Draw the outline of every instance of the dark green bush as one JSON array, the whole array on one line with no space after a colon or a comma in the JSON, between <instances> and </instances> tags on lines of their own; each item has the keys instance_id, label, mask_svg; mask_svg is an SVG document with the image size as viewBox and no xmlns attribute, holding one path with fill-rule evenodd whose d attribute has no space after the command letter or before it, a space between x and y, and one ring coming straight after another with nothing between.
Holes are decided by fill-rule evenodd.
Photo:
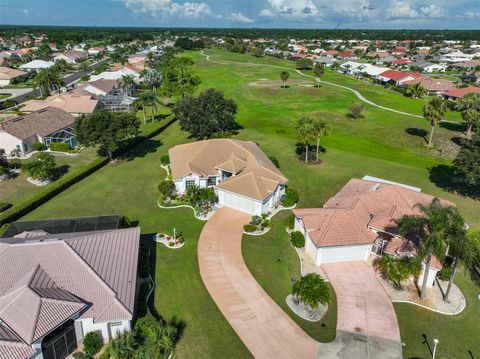
<instances>
[{"instance_id":1,"label":"dark green bush","mask_svg":"<svg viewBox=\"0 0 480 359\"><path fill-rule=\"evenodd\" d=\"M35 143L32 145L32 149L35 151L42 151L44 148L43 143L37 142L39 143Z\"/></svg>"},{"instance_id":2,"label":"dark green bush","mask_svg":"<svg viewBox=\"0 0 480 359\"><path fill-rule=\"evenodd\" d=\"M50 150L54 151L65 152L69 152L70 148L70 147L67 143L57 142L52 142L49 144Z\"/></svg>"},{"instance_id":3,"label":"dark green bush","mask_svg":"<svg viewBox=\"0 0 480 359\"><path fill-rule=\"evenodd\" d=\"M245 232L249 233L253 232L257 230L257 226L250 224L246 224L245 226L244 224L244 228L243 226Z\"/></svg>"},{"instance_id":4,"label":"dark green bush","mask_svg":"<svg viewBox=\"0 0 480 359\"><path fill-rule=\"evenodd\" d=\"M170 160L168 155L163 155L160 160L162 165L166 165L170 164Z\"/></svg>"},{"instance_id":5,"label":"dark green bush","mask_svg":"<svg viewBox=\"0 0 480 359\"><path fill-rule=\"evenodd\" d=\"M262 229L265 228L267 228L271 226L271 221L267 219L265 219L261 224Z\"/></svg>"},{"instance_id":6,"label":"dark green bush","mask_svg":"<svg viewBox=\"0 0 480 359\"><path fill-rule=\"evenodd\" d=\"M88 355L82 352L76 352L71 355L76 359L91 359L91 356Z\"/></svg>"},{"instance_id":7,"label":"dark green bush","mask_svg":"<svg viewBox=\"0 0 480 359\"><path fill-rule=\"evenodd\" d=\"M295 219L295 217L292 213L288 218L288 228L292 230L294 229Z\"/></svg>"},{"instance_id":8,"label":"dark green bush","mask_svg":"<svg viewBox=\"0 0 480 359\"><path fill-rule=\"evenodd\" d=\"M90 356L94 356L95 354L99 352L103 345L103 341L99 334L96 332L90 332L85 335L83 343L85 353Z\"/></svg>"},{"instance_id":9,"label":"dark green bush","mask_svg":"<svg viewBox=\"0 0 480 359\"><path fill-rule=\"evenodd\" d=\"M298 199L298 194L294 189L288 188L287 188L285 192L285 194L281 201L282 205L286 207L290 207L297 203L299 198Z\"/></svg>"},{"instance_id":10,"label":"dark green bush","mask_svg":"<svg viewBox=\"0 0 480 359\"><path fill-rule=\"evenodd\" d=\"M176 189L175 183L173 181L169 180L164 180L166 181L162 181L159 185L158 188L161 194L165 197L170 197L174 196Z\"/></svg>"},{"instance_id":11,"label":"dark green bush","mask_svg":"<svg viewBox=\"0 0 480 359\"><path fill-rule=\"evenodd\" d=\"M438 273L437 275L440 280L444 281L448 281L450 278L452 270L451 266L444 266Z\"/></svg>"},{"instance_id":12,"label":"dark green bush","mask_svg":"<svg viewBox=\"0 0 480 359\"><path fill-rule=\"evenodd\" d=\"M138 265L138 276L141 278L146 278L148 277L150 272L149 259L149 249L142 241L140 244L139 256Z\"/></svg>"},{"instance_id":13,"label":"dark green bush","mask_svg":"<svg viewBox=\"0 0 480 359\"><path fill-rule=\"evenodd\" d=\"M273 156L269 156L270 161L278 168L280 168L279 162L277 158Z\"/></svg>"},{"instance_id":14,"label":"dark green bush","mask_svg":"<svg viewBox=\"0 0 480 359\"><path fill-rule=\"evenodd\" d=\"M3 212L13 206L9 203L0 202L0 213Z\"/></svg>"},{"instance_id":15,"label":"dark green bush","mask_svg":"<svg viewBox=\"0 0 480 359\"><path fill-rule=\"evenodd\" d=\"M255 226L259 226L262 222L262 217L258 216L259 215L254 215L251 220L250 223L251 224Z\"/></svg>"},{"instance_id":16,"label":"dark green bush","mask_svg":"<svg viewBox=\"0 0 480 359\"><path fill-rule=\"evenodd\" d=\"M295 231L290 234L290 239L293 246L297 248L301 248L305 246L305 238L303 234L299 231Z\"/></svg>"}]
</instances>

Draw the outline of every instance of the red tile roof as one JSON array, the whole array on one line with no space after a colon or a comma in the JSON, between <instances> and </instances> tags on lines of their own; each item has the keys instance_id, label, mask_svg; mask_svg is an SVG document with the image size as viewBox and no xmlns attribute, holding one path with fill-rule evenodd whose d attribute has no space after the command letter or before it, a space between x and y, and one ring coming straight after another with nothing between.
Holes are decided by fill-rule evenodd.
<instances>
[{"instance_id":1,"label":"red tile roof","mask_svg":"<svg viewBox=\"0 0 480 359\"><path fill-rule=\"evenodd\" d=\"M438 79L423 77L413 80L405 81L404 84L407 85L419 83L428 91L446 92L447 91L456 89L455 84L450 81L443 79Z\"/></svg>"},{"instance_id":2,"label":"red tile roof","mask_svg":"<svg viewBox=\"0 0 480 359\"><path fill-rule=\"evenodd\" d=\"M407 65L412 63L414 62L408 59L396 59L398 60L394 60L390 62L393 65Z\"/></svg>"},{"instance_id":3,"label":"red tile roof","mask_svg":"<svg viewBox=\"0 0 480 359\"><path fill-rule=\"evenodd\" d=\"M461 88L448 91L443 94L443 96L447 97L460 98L470 93L480 93L480 87L472 87L474 86L471 87Z\"/></svg>"},{"instance_id":4,"label":"red tile roof","mask_svg":"<svg viewBox=\"0 0 480 359\"><path fill-rule=\"evenodd\" d=\"M411 76L415 78L418 78L422 75L418 72L406 72L391 70L387 70L387 71L380 73L379 76L383 77L388 78L394 81L400 81L405 78L409 76Z\"/></svg>"}]
</instances>

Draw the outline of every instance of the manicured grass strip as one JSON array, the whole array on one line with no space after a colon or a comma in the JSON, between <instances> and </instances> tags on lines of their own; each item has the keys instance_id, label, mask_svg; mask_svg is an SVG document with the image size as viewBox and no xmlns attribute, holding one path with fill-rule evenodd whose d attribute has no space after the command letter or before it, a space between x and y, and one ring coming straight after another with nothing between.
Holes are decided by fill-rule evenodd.
<instances>
[{"instance_id":1,"label":"manicured grass strip","mask_svg":"<svg viewBox=\"0 0 480 359\"><path fill-rule=\"evenodd\" d=\"M300 262L297 254L291 245L285 229L290 211L279 213L273 220L273 227L268 233L262 236L252 236L244 235L242 243L242 255L250 271L257 281L272 299L307 333L314 339L323 342L329 342L335 339L336 331L336 323L337 313L336 300L333 288L331 288L332 298L328 311L324 318L317 322L309 322L297 316L288 306L285 301L287 295L291 294L293 282L301 277L300 268Z\"/></svg>"}]
</instances>

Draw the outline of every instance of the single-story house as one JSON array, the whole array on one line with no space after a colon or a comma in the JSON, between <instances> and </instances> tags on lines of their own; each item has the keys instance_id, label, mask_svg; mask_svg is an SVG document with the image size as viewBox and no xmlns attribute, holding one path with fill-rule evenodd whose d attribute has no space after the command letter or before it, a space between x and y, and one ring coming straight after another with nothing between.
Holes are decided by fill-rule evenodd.
<instances>
[{"instance_id":1,"label":"single-story house","mask_svg":"<svg viewBox=\"0 0 480 359\"><path fill-rule=\"evenodd\" d=\"M52 61L56 62L60 60L64 60L68 63L72 64L77 62L88 58L88 56L87 52L83 51L72 50L68 50L67 52L55 54Z\"/></svg>"},{"instance_id":2,"label":"single-story house","mask_svg":"<svg viewBox=\"0 0 480 359\"><path fill-rule=\"evenodd\" d=\"M471 87L460 88L448 91L442 94L445 99L450 100L455 100L464 96L470 93L480 93L480 87L476 87L470 86Z\"/></svg>"},{"instance_id":3,"label":"single-story house","mask_svg":"<svg viewBox=\"0 0 480 359\"><path fill-rule=\"evenodd\" d=\"M279 202L285 191L287 179L254 142L229 139L211 139L209 140L175 146L169 150L171 175L178 193L183 193L192 186L204 187L213 187L216 191L218 198L218 207L227 206L252 215L259 215L270 212Z\"/></svg>"},{"instance_id":4,"label":"single-story house","mask_svg":"<svg viewBox=\"0 0 480 359\"><path fill-rule=\"evenodd\" d=\"M363 63L348 61L339 66L339 71L342 72L357 76L361 76L365 75L369 76L374 77L390 69L387 68L375 66L368 63Z\"/></svg>"},{"instance_id":5,"label":"single-story house","mask_svg":"<svg viewBox=\"0 0 480 359\"><path fill-rule=\"evenodd\" d=\"M105 51L105 48L101 47L93 47L89 49L88 50L88 55L91 56L95 56Z\"/></svg>"},{"instance_id":6,"label":"single-story house","mask_svg":"<svg viewBox=\"0 0 480 359\"><path fill-rule=\"evenodd\" d=\"M426 90L427 95L439 95L444 93L448 91L456 89L455 84L448 80L444 79L440 79L421 77L420 78L403 82L401 86L406 87L413 84L420 83L422 87Z\"/></svg>"},{"instance_id":7,"label":"single-story house","mask_svg":"<svg viewBox=\"0 0 480 359\"><path fill-rule=\"evenodd\" d=\"M5 86L11 84L12 80L21 78L27 76L28 74L27 72L14 69L6 67L0 67L0 87Z\"/></svg>"},{"instance_id":8,"label":"single-story house","mask_svg":"<svg viewBox=\"0 0 480 359\"><path fill-rule=\"evenodd\" d=\"M0 126L0 151L4 151L7 156L16 155L15 153L19 152L21 156L24 156L33 150L34 143L43 143L47 148L51 142L62 142L67 143L74 148L77 144L75 137L73 128L74 116L60 109L52 107L44 109L4 121Z\"/></svg>"},{"instance_id":9,"label":"single-story house","mask_svg":"<svg viewBox=\"0 0 480 359\"><path fill-rule=\"evenodd\" d=\"M90 82L93 82L100 79L117 80L119 80L123 78L121 77L128 76L132 76L137 81L140 77L139 73L135 71L125 67L122 67L121 69L114 71L106 71L101 73L97 75L92 75L90 78Z\"/></svg>"},{"instance_id":10,"label":"single-story house","mask_svg":"<svg viewBox=\"0 0 480 359\"><path fill-rule=\"evenodd\" d=\"M421 74L417 72L405 72L392 70L388 70L386 71L381 73L376 76L376 80L382 83L392 83L398 86L399 85L406 81L413 80L418 78L422 75Z\"/></svg>"},{"instance_id":11,"label":"single-story house","mask_svg":"<svg viewBox=\"0 0 480 359\"><path fill-rule=\"evenodd\" d=\"M98 332L105 343L124 332L130 331L134 312L137 275L140 228L128 228L85 232L51 234L43 230L25 231L10 238L0 238L0 270L2 274L0 278L0 357L7 359L66 359L81 343L88 332Z\"/></svg>"},{"instance_id":12,"label":"single-story house","mask_svg":"<svg viewBox=\"0 0 480 359\"><path fill-rule=\"evenodd\" d=\"M450 63L450 64L463 62L467 62L473 60L473 58L477 55L473 54L466 54L460 51L454 51L456 52L451 52L442 56L440 60L443 62Z\"/></svg>"},{"instance_id":13,"label":"single-story house","mask_svg":"<svg viewBox=\"0 0 480 359\"><path fill-rule=\"evenodd\" d=\"M419 67L423 70L421 71L427 73L440 72L445 72L447 66L440 64L426 62L424 63L419 62L421 63L416 63L412 65L414 66Z\"/></svg>"},{"instance_id":14,"label":"single-story house","mask_svg":"<svg viewBox=\"0 0 480 359\"><path fill-rule=\"evenodd\" d=\"M303 233L305 237L305 252L312 257L316 265L350 261L365 261L372 254L381 256L385 253L398 256L415 256L419 238L404 238L398 232L395 221L406 215L421 215L417 203L430 204L435 197L419 192L422 190L383 180L369 179L352 179L333 197L328 200L322 208L300 209L293 210L295 218L294 229ZM436 274L441 268L441 264L435 259L430 270L428 286L432 286ZM451 205L450 201L442 201L442 203Z\"/></svg>"},{"instance_id":15,"label":"single-story house","mask_svg":"<svg viewBox=\"0 0 480 359\"><path fill-rule=\"evenodd\" d=\"M474 70L479 67L480 67L480 60L470 60L472 61L468 61L456 63L449 65L451 67L456 68L473 71Z\"/></svg>"},{"instance_id":16,"label":"single-story house","mask_svg":"<svg viewBox=\"0 0 480 359\"><path fill-rule=\"evenodd\" d=\"M77 94L70 92L56 94L50 96L43 100L30 100L25 102L22 111L27 113L36 111L50 107L56 107L75 116L92 113L99 109L100 105L99 101L94 96L87 94Z\"/></svg>"},{"instance_id":17,"label":"single-story house","mask_svg":"<svg viewBox=\"0 0 480 359\"><path fill-rule=\"evenodd\" d=\"M72 94L81 95L92 95L97 97L106 95L110 92L118 87L118 80L99 79L91 82L86 82L78 84L76 88L72 92Z\"/></svg>"},{"instance_id":18,"label":"single-story house","mask_svg":"<svg viewBox=\"0 0 480 359\"><path fill-rule=\"evenodd\" d=\"M50 61L38 60L34 60L20 66L19 65L19 69L25 70L30 72L31 71L38 71L52 67L54 64L54 62Z\"/></svg>"},{"instance_id":19,"label":"single-story house","mask_svg":"<svg viewBox=\"0 0 480 359\"><path fill-rule=\"evenodd\" d=\"M390 62L391 65L394 66L402 67L405 66L409 66L413 64L414 62L409 59L403 58L399 59L396 59Z\"/></svg>"}]
</instances>

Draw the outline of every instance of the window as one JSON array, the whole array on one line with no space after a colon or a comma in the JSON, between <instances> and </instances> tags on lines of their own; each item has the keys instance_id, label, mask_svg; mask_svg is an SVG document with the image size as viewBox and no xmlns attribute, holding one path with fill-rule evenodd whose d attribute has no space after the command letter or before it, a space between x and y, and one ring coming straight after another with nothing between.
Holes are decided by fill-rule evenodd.
<instances>
[{"instance_id":1,"label":"window","mask_svg":"<svg viewBox=\"0 0 480 359\"><path fill-rule=\"evenodd\" d=\"M215 186L216 184L216 177L208 177L207 184L207 186Z\"/></svg>"},{"instance_id":2,"label":"window","mask_svg":"<svg viewBox=\"0 0 480 359\"><path fill-rule=\"evenodd\" d=\"M185 181L185 187L187 190L192 187L195 186L195 181L193 180L189 180Z\"/></svg>"}]
</instances>

